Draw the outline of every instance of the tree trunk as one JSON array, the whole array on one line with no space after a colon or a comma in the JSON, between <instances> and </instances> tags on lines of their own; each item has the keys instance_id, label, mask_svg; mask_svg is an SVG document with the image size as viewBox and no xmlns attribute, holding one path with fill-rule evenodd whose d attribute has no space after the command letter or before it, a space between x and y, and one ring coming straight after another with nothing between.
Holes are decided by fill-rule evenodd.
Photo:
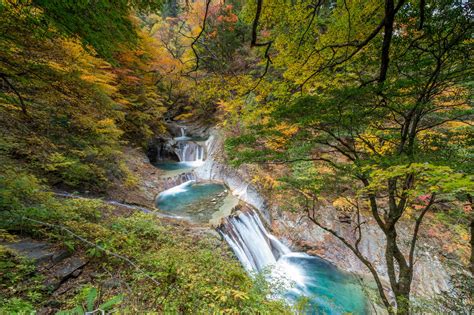
<instances>
[{"instance_id":1,"label":"tree trunk","mask_svg":"<svg viewBox=\"0 0 474 315\"><path fill-rule=\"evenodd\" d=\"M470 208L470 230L471 234L470 241L471 252L470 259L469 269L473 276L474 276L474 220L473 203L473 199L472 197L469 193L467 196L469 202Z\"/></svg>"},{"instance_id":2,"label":"tree trunk","mask_svg":"<svg viewBox=\"0 0 474 315\"><path fill-rule=\"evenodd\" d=\"M409 299L410 293L408 289L408 292L399 292L396 294L397 310L396 314L399 315L409 315L410 313L410 308Z\"/></svg>"},{"instance_id":3,"label":"tree trunk","mask_svg":"<svg viewBox=\"0 0 474 315\"><path fill-rule=\"evenodd\" d=\"M473 216L471 219L470 226L471 235L470 242L471 249L470 264L469 268L472 274L473 275L474 275L474 215L470 214Z\"/></svg>"}]
</instances>

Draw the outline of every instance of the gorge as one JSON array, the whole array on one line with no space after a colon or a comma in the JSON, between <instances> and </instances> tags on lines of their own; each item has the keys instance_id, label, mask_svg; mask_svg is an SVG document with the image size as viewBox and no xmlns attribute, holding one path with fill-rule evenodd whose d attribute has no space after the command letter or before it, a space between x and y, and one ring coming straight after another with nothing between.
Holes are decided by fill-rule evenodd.
<instances>
[{"instance_id":1,"label":"gorge","mask_svg":"<svg viewBox=\"0 0 474 315\"><path fill-rule=\"evenodd\" d=\"M287 0L134 0L26 1L4 0L0 2L0 314L74 315L81 314L337 314L474 314L474 153L473 70L474 6L470 1L448 0Z\"/></svg>"},{"instance_id":2,"label":"gorge","mask_svg":"<svg viewBox=\"0 0 474 315\"><path fill-rule=\"evenodd\" d=\"M170 128L170 130L180 130L179 136L173 137L161 147L172 151L163 154L163 149L159 150L154 165L163 170L167 189L159 193L156 199L156 207L164 214L198 223L208 223L215 226L247 271L253 276L262 272L275 287L275 291L281 291L282 297L291 303L295 303L302 297L308 298L310 313L339 314L349 313L356 314L366 314L370 312L367 299L359 281L355 276L345 273L330 263L318 257L292 251L274 236L267 231L259 216L257 209L238 198L249 199L247 188L258 196L257 192L248 183L242 182L239 190L232 190L223 183L232 179L223 177L219 182L210 170L209 177L203 178L199 176L206 173L200 169L205 164L214 164L216 140L216 133L206 141L195 142L197 137L186 134L184 127ZM173 151L180 161L163 160L163 155L170 156ZM237 210L239 203L245 203L243 212ZM183 173L177 174L180 169Z\"/></svg>"}]
</instances>

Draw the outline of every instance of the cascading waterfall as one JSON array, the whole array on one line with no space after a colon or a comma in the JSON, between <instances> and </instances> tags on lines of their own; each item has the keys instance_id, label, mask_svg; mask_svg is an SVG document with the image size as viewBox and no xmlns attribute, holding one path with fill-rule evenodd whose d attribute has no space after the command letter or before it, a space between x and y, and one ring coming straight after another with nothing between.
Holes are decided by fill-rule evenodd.
<instances>
[{"instance_id":1,"label":"cascading waterfall","mask_svg":"<svg viewBox=\"0 0 474 315\"><path fill-rule=\"evenodd\" d=\"M181 163L182 162L192 162L203 161L204 157L204 148L200 145L194 142L185 141L180 141L177 145L175 151Z\"/></svg>"},{"instance_id":2,"label":"cascading waterfall","mask_svg":"<svg viewBox=\"0 0 474 315\"><path fill-rule=\"evenodd\" d=\"M308 313L313 314L342 314L346 313L367 314L366 302L363 292L355 278L350 275L343 273L331 264L319 258L302 253L293 252L275 237L267 232L259 217L255 212L250 211L241 213L236 216L227 217L223 223L219 226L218 230L230 246L239 260L247 271L251 274L269 269L270 274L268 276L269 281L283 287L286 292L285 297L292 303L302 296L306 296L310 298Z\"/></svg>"},{"instance_id":3,"label":"cascading waterfall","mask_svg":"<svg viewBox=\"0 0 474 315\"><path fill-rule=\"evenodd\" d=\"M197 150L196 159L197 162L202 162L204 159L204 148L202 146L198 146Z\"/></svg>"},{"instance_id":4,"label":"cascading waterfall","mask_svg":"<svg viewBox=\"0 0 474 315\"><path fill-rule=\"evenodd\" d=\"M276 264L278 258L291 252L288 248L272 235L266 231L259 217L254 212L245 212L237 216L227 217L219 230L236 254L246 269L250 272L263 270L265 267Z\"/></svg>"},{"instance_id":5,"label":"cascading waterfall","mask_svg":"<svg viewBox=\"0 0 474 315\"><path fill-rule=\"evenodd\" d=\"M180 136L173 138L177 141L183 141L190 140L191 138L187 136L186 137L185 127L179 127L180 132Z\"/></svg>"},{"instance_id":6,"label":"cascading waterfall","mask_svg":"<svg viewBox=\"0 0 474 315\"><path fill-rule=\"evenodd\" d=\"M195 166L194 167L202 165L204 158L204 147L201 145L193 141L189 141L193 138L186 136L185 129L181 127L180 130L182 136L174 138L177 142L175 149L175 152L178 157L180 162L187 163L191 166Z\"/></svg>"}]
</instances>

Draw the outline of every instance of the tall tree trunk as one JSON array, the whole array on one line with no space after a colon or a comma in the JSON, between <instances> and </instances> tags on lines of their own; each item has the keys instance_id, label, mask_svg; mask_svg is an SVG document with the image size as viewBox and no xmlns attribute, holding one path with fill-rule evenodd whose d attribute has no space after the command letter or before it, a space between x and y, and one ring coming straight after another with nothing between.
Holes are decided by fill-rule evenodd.
<instances>
[{"instance_id":1,"label":"tall tree trunk","mask_svg":"<svg viewBox=\"0 0 474 315\"><path fill-rule=\"evenodd\" d=\"M409 301L410 293L408 289L408 292L399 292L396 294L397 310L397 315L409 315L410 313L410 305Z\"/></svg>"},{"instance_id":2,"label":"tall tree trunk","mask_svg":"<svg viewBox=\"0 0 474 315\"><path fill-rule=\"evenodd\" d=\"M412 267L407 265L405 260L401 256L402 254L399 249L397 243L397 234L394 226L389 226L385 234L387 240L385 256L387 265L387 269L390 282L397 304L396 314L404 315L410 313L410 306L409 302L410 296L410 291L412 280Z\"/></svg>"},{"instance_id":3,"label":"tall tree trunk","mask_svg":"<svg viewBox=\"0 0 474 315\"><path fill-rule=\"evenodd\" d=\"M470 244L471 249L470 262L469 269L474 277L474 219L473 204L473 200L472 196L469 194L467 195L470 207L470 233L471 231Z\"/></svg>"},{"instance_id":4,"label":"tall tree trunk","mask_svg":"<svg viewBox=\"0 0 474 315\"><path fill-rule=\"evenodd\" d=\"M472 215L470 225L471 236L470 241L471 251L470 260L470 264L469 268L472 274L474 275L474 215L470 214Z\"/></svg>"}]
</instances>

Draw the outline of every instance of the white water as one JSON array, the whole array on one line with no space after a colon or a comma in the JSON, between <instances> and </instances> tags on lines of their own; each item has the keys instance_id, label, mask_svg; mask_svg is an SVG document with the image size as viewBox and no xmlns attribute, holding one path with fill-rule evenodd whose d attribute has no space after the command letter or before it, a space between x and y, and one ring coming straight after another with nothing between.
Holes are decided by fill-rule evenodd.
<instances>
[{"instance_id":1,"label":"white water","mask_svg":"<svg viewBox=\"0 0 474 315\"><path fill-rule=\"evenodd\" d=\"M192 138L187 136L185 132L185 128L180 127L181 136L174 138L178 142L175 151L178 156L180 163L185 163L186 166L197 167L201 166L204 162L204 147L196 142L190 141Z\"/></svg>"},{"instance_id":2,"label":"white water","mask_svg":"<svg viewBox=\"0 0 474 315\"><path fill-rule=\"evenodd\" d=\"M181 193L186 192L192 184L196 182L195 180L190 180L181 184L168 189L163 191L158 195L158 199L164 198L171 195L175 195Z\"/></svg>"},{"instance_id":3,"label":"white water","mask_svg":"<svg viewBox=\"0 0 474 315\"><path fill-rule=\"evenodd\" d=\"M176 175L172 176L164 177L163 175L164 187L165 189L169 189L189 181L192 180L196 180L196 175L192 172L187 172L183 173L180 173Z\"/></svg>"},{"instance_id":4,"label":"white water","mask_svg":"<svg viewBox=\"0 0 474 315\"><path fill-rule=\"evenodd\" d=\"M277 298L283 298L292 304L301 296L310 297L309 314L321 309L321 313L341 315L347 313L366 314L363 296L359 288L348 281L347 276L339 272L335 267L319 258L302 253L293 252L273 235L267 232L258 215L253 212L246 212L235 216L228 216L218 229L248 273L253 274L263 271L271 286L276 289L270 296ZM225 205L212 215L211 222L216 223L220 221L223 216L229 215L231 210L238 202L238 198L249 202L265 214L265 206L263 201L255 190L250 189L250 185L236 176L229 179L223 167L213 162L213 148L216 142L213 136L209 137L205 144L205 149L200 141L192 141L193 138L186 137L185 130L181 128L181 136L174 139L180 141L175 151L180 160L179 164L186 164L194 166L197 178L219 179L215 174L222 176L224 183L231 188L235 198L226 198L231 207ZM181 202L181 197L176 195L190 190L195 180L189 180L160 194L157 200L171 196L175 198L176 203ZM205 163L203 155L208 155ZM215 167L220 168L216 172Z\"/></svg>"},{"instance_id":5,"label":"white water","mask_svg":"<svg viewBox=\"0 0 474 315\"><path fill-rule=\"evenodd\" d=\"M180 134L182 134L178 137L173 138L177 141L183 141L190 140L191 138L185 135L185 129L184 127L180 127Z\"/></svg>"},{"instance_id":6,"label":"white water","mask_svg":"<svg viewBox=\"0 0 474 315\"><path fill-rule=\"evenodd\" d=\"M246 270L250 273L259 272L270 268L269 280L277 282L285 288L299 294L305 294L305 274L300 265L293 263L288 259L294 257L305 258L310 256L304 253L297 253L293 252L273 235L267 232L258 215L253 212L246 212L234 217L226 217L226 221L219 229L224 238L233 250L235 254Z\"/></svg>"},{"instance_id":7,"label":"white water","mask_svg":"<svg viewBox=\"0 0 474 315\"><path fill-rule=\"evenodd\" d=\"M284 255L291 253L290 249L273 236L267 232L258 216L252 212L246 212L234 217L228 217L225 223L221 226L220 231L246 269L250 272L257 271L261 271L268 266L275 265L278 259Z\"/></svg>"}]
</instances>

